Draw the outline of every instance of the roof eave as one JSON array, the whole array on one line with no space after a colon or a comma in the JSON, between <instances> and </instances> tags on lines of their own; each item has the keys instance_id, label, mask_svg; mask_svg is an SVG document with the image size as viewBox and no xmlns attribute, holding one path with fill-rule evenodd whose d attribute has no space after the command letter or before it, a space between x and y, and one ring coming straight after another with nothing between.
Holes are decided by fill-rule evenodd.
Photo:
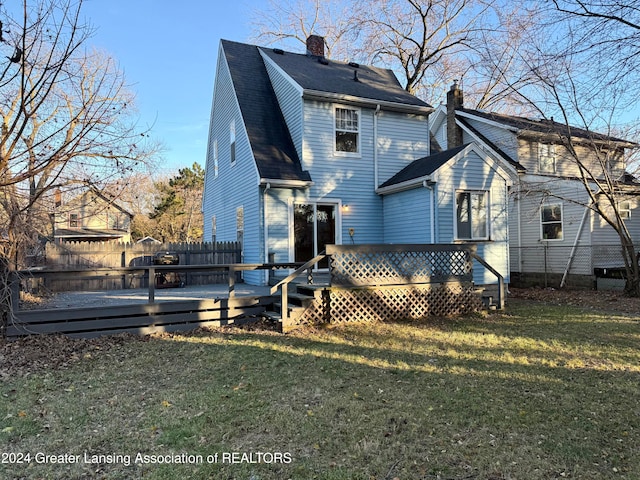
<instances>
[{"instance_id":1,"label":"roof eave","mask_svg":"<svg viewBox=\"0 0 640 480\"><path fill-rule=\"evenodd\" d=\"M399 192L419 187L424 186L425 182L433 183L434 181L431 174L409 180L396 184L391 185L384 187L380 187L376 188L375 193L379 195L385 195Z\"/></svg>"},{"instance_id":2,"label":"roof eave","mask_svg":"<svg viewBox=\"0 0 640 480\"><path fill-rule=\"evenodd\" d=\"M434 108L429 106L414 105L373 99L344 94L305 89L302 94L303 99L312 100L338 102L355 106L364 107L375 107L378 105L385 110L413 114L428 115L434 111Z\"/></svg>"},{"instance_id":3,"label":"roof eave","mask_svg":"<svg viewBox=\"0 0 640 480\"><path fill-rule=\"evenodd\" d=\"M309 179L309 181L305 180L278 179L269 178L261 178L259 184L262 186L267 186L275 188L306 188L311 186L315 183Z\"/></svg>"}]
</instances>

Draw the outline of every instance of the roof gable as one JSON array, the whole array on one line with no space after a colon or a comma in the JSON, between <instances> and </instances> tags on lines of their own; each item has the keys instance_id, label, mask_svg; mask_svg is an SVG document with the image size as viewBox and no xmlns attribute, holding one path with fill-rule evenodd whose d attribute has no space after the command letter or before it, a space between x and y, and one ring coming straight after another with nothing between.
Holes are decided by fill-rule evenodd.
<instances>
[{"instance_id":1,"label":"roof gable","mask_svg":"<svg viewBox=\"0 0 640 480\"><path fill-rule=\"evenodd\" d=\"M289 132L258 48L251 45L222 40L221 44L229 70L245 127L259 174L262 179L290 180L307 182L311 181L309 173L302 170L301 163Z\"/></svg>"}]
</instances>

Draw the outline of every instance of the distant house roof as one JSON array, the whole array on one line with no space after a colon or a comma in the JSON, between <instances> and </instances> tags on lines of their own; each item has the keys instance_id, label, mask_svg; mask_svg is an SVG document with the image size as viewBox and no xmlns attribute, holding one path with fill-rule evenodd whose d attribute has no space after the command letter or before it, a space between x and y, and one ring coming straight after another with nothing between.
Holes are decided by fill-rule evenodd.
<instances>
[{"instance_id":1,"label":"distant house roof","mask_svg":"<svg viewBox=\"0 0 640 480\"><path fill-rule=\"evenodd\" d=\"M378 188L382 189L432 175L433 173L467 147L468 145L458 147L415 160L408 165L384 183Z\"/></svg>"},{"instance_id":2,"label":"distant house roof","mask_svg":"<svg viewBox=\"0 0 640 480\"><path fill-rule=\"evenodd\" d=\"M501 124L510 127L519 133L527 134L537 136L559 135L581 139L599 142L611 142L623 144L629 146L636 145L626 140L576 127L569 127L563 123L557 122L552 119L543 119L537 120L523 117L507 115L484 111L464 108L460 108L455 111L463 116L469 115Z\"/></svg>"},{"instance_id":3,"label":"distant house roof","mask_svg":"<svg viewBox=\"0 0 640 480\"><path fill-rule=\"evenodd\" d=\"M76 229L56 228L54 235L56 239L60 238L69 241L73 240L82 241L90 241L111 240L125 237L129 235L127 231L108 229L96 229L80 228Z\"/></svg>"}]
</instances>

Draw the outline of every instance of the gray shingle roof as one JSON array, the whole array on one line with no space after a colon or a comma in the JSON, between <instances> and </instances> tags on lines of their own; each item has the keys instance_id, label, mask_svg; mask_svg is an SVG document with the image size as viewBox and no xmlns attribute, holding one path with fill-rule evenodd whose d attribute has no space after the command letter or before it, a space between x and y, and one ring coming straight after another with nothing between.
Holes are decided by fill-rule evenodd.
<instances>
[{"instance_id":1,"label":"gray shingle roof","mask_svg":"<svg viewBox=\"0 0 640 480\"><path fill-rule=\"evenodd\" d=\"M261 56L256 46L222 40L222 45L229 68L245 126L260 176L264 179L311 181L310 173L302 170L301 163L282 114Z\"/></svg>"},{"instance_id":2,"label":"gray shingle roof","mask_svg":"<svg viewBox=\"0 0 640 480\"><path fill-rule=\"evenodd\" d=\"M434 172L467 147L468 145L458 147L415 160L408 165L388 180L383 183L379 188L383 188L404 183L413 180L428 176L434 173Z\"/></svg>"},{"instance_id":3,"label":"gray shingle roof","mask_svg":"<svg viewBox=\"0 0 640 480\"><path fill-rule=\"evenodd\" d=\"M557 135L568 136L569 132L573 138L586 139L598 142L610 142L630 144L631 142L611 136L571 126L569 130L566 124L547 119L536 120L524 117L514 116L463 108L457 110L474 116L482 118L515 128L523 132L536 135Z\"/></svg>"},{"instance_id":4,"label":"gray shingle roof","mask_svg":"<svg viewBox=\"0 0 640 480\"><path fill-rule=\"evenodd\" d=\"M359 98L410 106L431 109L430 105L404 90L391 70L357 64L340 62L309 55L292 53L274 49L261 48L261 50L305 90L328 93L338 95L346 95ZM357 82L353 79L357 75Z\"/></svg>"}]
</instances>

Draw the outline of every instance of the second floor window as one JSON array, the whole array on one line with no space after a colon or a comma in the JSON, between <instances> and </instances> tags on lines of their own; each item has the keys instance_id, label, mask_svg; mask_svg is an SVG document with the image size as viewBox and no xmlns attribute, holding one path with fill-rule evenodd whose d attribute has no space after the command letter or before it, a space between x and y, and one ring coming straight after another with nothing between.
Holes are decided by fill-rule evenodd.
<instances>
[{"instance_id":1,"label":"second floor window","mask_svg":"<svg viewBox=\"0 0 640 480\"><path fill-rule=\"evenodd\" d=\"M538 151L539 169L540 173L556 173L556 160L555 145L551 144L538 143Z\"/></svg>"},{"instance_id":2,"label":"second floor window","mask_svg":"<svg viewBox=\"0 0 640 480\"><path fill-rule=\"evenodd\" d=\"M335 107L335 152L343 154L359 154L359 110L349 108Z\"/></svg>"},{"instance_id":3,"label":"second floor window","mask_svg":"<svg viewBox=\"0 0 640 480\"><path fill-rule=\"evenodd\" d=\"M72 213L70 213L69 216L69 227L71 228L75 228L79 227L78 214Z\"/></svg>"},{"instance_id":4,"label":"second floor window","mask_svg":"<svg viewBox=\"0 0 640 480\"><path fill-rule=\"evenodd\" d=\"M230 125L230 161L232 165L234 165L236 160L236 137L235 120L232 120L231 124Z\"/></svg>"},{"instance_id":5,"label":"second floor window","mask_svg":"<svg viewBox=\"0 0 640 480\"><path fill-rule=\"evenodd\" d=\"M555 204L546 204L541 207L541 238L544 240L563 240L562 204L557 203Z\"/></svg>"},{"instance_id":6,"label":"second floor window","mask_svg":"<svg viewBox=\"0 0 640 480\"><path fill-rule=\"evenodd\" d=\"M468 191L456 192L456 207L457 233L456 238L460 239L477 240L486 240L489 238L488 217L488 192L484 191L470 192Z\"/></svg>"}]
</instances>

